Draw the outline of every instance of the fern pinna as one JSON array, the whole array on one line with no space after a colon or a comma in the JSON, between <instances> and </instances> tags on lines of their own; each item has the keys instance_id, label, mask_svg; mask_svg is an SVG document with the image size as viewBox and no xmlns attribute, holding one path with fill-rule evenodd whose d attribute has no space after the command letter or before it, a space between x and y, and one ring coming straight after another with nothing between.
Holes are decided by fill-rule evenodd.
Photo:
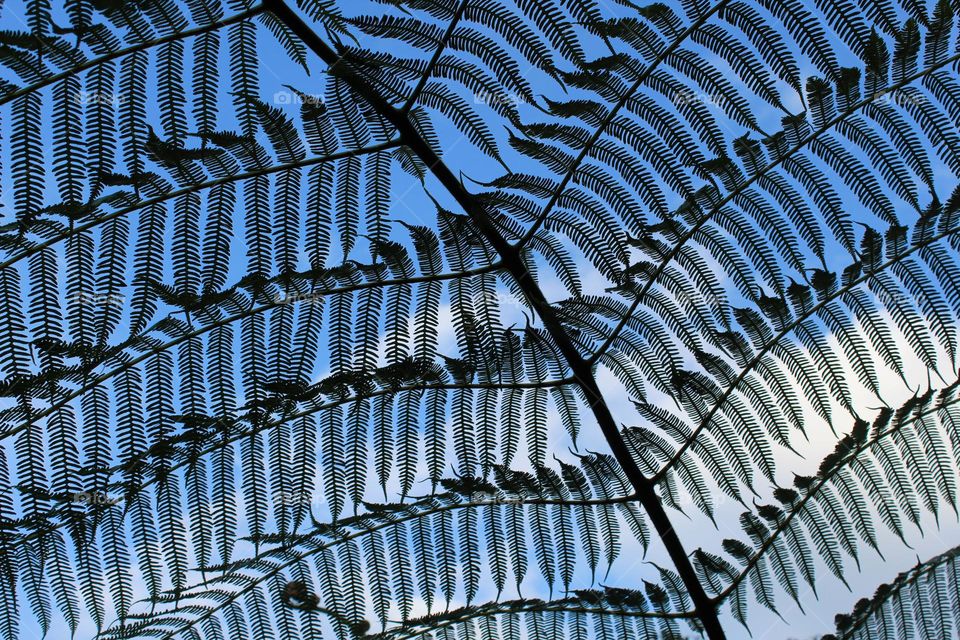
<instances>
[{"instance_id":1,"label":"fern pinna","mask_svg":"<svg viewBox=\"0 0 960 640\"><path fill-rule=\"evenodd\" d=\"M0 5L0 199L5 217L0 228L0 525L0 631L3 637L194 638L711 638L826 634L831 638L948 638L960 633L960 578L956 547L960 426L957 317L960 312L960 4L952 0L617 0L295 0L8 0Z\"/></svg>"}]
</instances>

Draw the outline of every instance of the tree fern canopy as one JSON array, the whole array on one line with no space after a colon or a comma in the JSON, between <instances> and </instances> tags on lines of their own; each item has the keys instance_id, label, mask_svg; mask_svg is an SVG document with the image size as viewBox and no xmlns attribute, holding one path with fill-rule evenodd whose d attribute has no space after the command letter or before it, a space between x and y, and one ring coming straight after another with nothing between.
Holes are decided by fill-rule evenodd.
<instances>
[{"instance_id":1,"label":"tree fern canopy","mask_svg":"<svg viewBox=\"0 0 960 640\"><path fill-rule=\"evenodd\" d=\"M155 638L727 638L825 634L834 638L948 638L960 632L960 567L957 556L960 437L960 3L955 0L362 0L0 0L0 637Z\"/></svg>"}]
</instances>

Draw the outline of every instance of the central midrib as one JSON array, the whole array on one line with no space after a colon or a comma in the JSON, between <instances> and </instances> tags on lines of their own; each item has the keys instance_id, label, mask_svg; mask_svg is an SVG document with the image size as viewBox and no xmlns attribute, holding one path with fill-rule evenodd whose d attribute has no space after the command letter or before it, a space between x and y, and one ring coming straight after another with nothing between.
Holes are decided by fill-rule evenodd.
<instances>
[{"instance_id":1,"label":"central midrib","mask_svg":"<svg viewBox=\"0 0 960 640\"><path fill-rule=\"evenodd\" d=\"M485 239L498 254L504 270L510 273L536 312L570 369L572 376L585 392L596 420L615 458L625 473L653 524L693 602L696 614L711 640L720 640L726 638L714 606L698 579L688 556L649 478L644 475L633 459L608 406L599 389L590 364L582 357L563 327L555 312L522 260L518 249L509 243L492 223L477 199L467 191L452 172L423 138L407 117L385 99L337 53L332 49L294 12L281 0L265 0L264 6L289 28L317 55L329 65L328 72L340 78L396 128L402 143L413 151L463 209Z\"/></svg>"}]
</instances>

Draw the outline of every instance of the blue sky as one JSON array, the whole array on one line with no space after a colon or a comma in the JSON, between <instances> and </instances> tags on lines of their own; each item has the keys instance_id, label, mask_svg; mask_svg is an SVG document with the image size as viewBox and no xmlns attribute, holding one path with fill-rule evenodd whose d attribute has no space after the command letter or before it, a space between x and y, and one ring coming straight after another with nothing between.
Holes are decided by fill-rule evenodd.
<instances>
[{"instance_id":1,"label":"blue sky","mask_svg":"<svg viewBox=\"0 0 960 640\"><path fill-rule=\"evenodd\" d=\"M803 612L792 605L781 610L782 620L755 604L751 614L754 639L808 638L832 630L834 613L849 611L859 597L870 594L876 585L915 564L917 558L927 558L950 547L960 531L953 513L945 510L940 520L940 530L925 521L927 536L912 535L907 539L913 549L906 549L885 532L884 560L866 551L860 574L847 577L852 593L819 566L818 601L809 593L802 593ZM285 104L288 84L308 94L320 93L323 64L310 55L310 75L291 61L262 27L258 35L258 90L263 101L279 105L292 118L296 119L296 105ZM389 209L390 219L436 228L435 211L431 196L450 209L456 209L451 199L432 178L421 185L394 166ZM435 121L444 159L453 171L480 182L499 176L503 168L478 151L450 122L438 116ZM703 547L716 552L723 537L744 537L735 525L740 506L718 501L718 529L692 508L686 516L670 513L687 548ZM788 484L792 473L810 473L834 445L834 435L810 410L809 442L801 450L805 458L784 452L778 453L781 483ZM651 563L668 564L656 543L645 559L638 544L626 545L604 584L629 587L658 575ZM508 148L506 131L498 115L483 105L484 97L467 96L487 121L508 166L516 172L542 173L542 168ZM598 374L616 418L627 426L640 421L632 401L609 371ZM439 352L452 357L458 354L446 293L442 305ZM556 84L531 68L523 71L537 94L556 99L578 97L575 90L564 96ZM749 100L764 131L777 131L782 113L754 97ZM580 451L606 451L606 445L591 419L585 416L579 444ZM582 257L578 262L586 292L601 294L610 284ZM555 414L550 417L550 449L562 456L574 445ZM526 322L524 310L504 287L501 313L504 326ZM891 373L883 382L884 400L895 407L912 393ZM229 283L245 274L243 238L233 237ZM24 16L22 3L7 2L0 15L5 29L21 29ZM411 48L388 41L359 36L361 45L399 55L408 54ZM551 300L565 297L566 291L546 267L541 286ZM936 167L937 188L943 198L952 190L956 179L947 167ZM383 5L355 1L338 3L347 15L381 11ZM233 129L237 126L227 95L221 95L220 129ZM785 108L795 113L803 109L798 96L782 82L778 86ZM918 360L906 366L915 388L926 384L926 370ZM729 141L745 131L713 106ZM524 596L546 596L544 582L530 577L524 587ZM328 513L318 469L315 515L320 519ZM315 362L312 376L315 381L329 373L329 361L322 352ZM10 216L8 196L13 190L12 178L7 171L1 177L6 215ZM609 16L623 15L627 10L614 4L601 3L602 10ZM865 407L874 407L877 401L862 388L855 395ZM727 616L730 638L747 637L740 626ZM827 254L840 268L848 261L835 245ZM704 56L718 65L732 83L737 84L736 74L713 56ZM38 627L30 622L23 625L22 638L38 637ZM67 637L62 620L57 620L48 637ZM576 577L577 586L588 586L589 574L582 566ZM495 592L486 579L477 600L483 601ZM542 116L529 106L521 105L521 115L532 120ZM368 495L379 500L380 491L371 472ZM53 180L48 181L47 202L56 202L58 198ZM362 239L351 256L365 260L367 250ZM156 124L159 115L156 104L147 104L148 118ZM9 139L10 117L2 112L4 140ZM93 629L88 621L78 632L78 637L91 637ZM809 63L800 65L803 79L816 72ZM3 146L2 166L10 166L9 147ZM848 190L840 190L846 204L857 200ZM850 52L841 55L843 65L856 63ZM126 317L116 329L116 337L129 328ZM917 214L898 210L907 225ZM252 553L252 545L238 546L237 555ZM225 73L230 64L225 50L220 57ZM58 7L54 21L62 24L67 20ZM146 595L142 583L135 583L136 596ZM164 242L174 242L173 230L168 228ZM856 210L857 218L870 222L870 216ZM239 535L244 535L245 524L241 519ZM8 457L13 455L12 443L7 444ZM777 602L786 603L788 598L781 594ZM399 486L394 482L391 488L395 496ZM849 419L837 427L849 428ZM335 249L330 262L339 259ZM199 578L191 573L190 583ZM670 205L680 204L676 196Z\"/></svg>"}]
</instances>

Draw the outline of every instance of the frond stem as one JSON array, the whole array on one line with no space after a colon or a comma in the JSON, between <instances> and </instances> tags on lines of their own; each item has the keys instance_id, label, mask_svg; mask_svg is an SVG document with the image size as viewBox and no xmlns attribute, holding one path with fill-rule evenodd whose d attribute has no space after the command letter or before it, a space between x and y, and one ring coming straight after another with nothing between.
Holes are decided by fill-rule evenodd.
<instances>
[{"instance_id":1,"label":"frond stem","mask_svg":"<svg viewBox=\"0 0 960 640\"><path fill-rule=\"evenodd\" d=\"M774 530L744 567L740 574L722 591L712 599L718 606L734 591L788 526L794 518L828 481L842 469L852 462L863 452L872 447L881 440L895 433L930 414L939 411L948 406L960 403L960 397L956 397L919 412L888 429L884 430L862 444L842 460L837 462L833 468L810 489L803 496L798 502L792 505L793 509Z\"/></svg>"},{"instance_id":2,"label":"frond stem","mask_svg":"<svg viewBox=\"0 0 960 640\"><path fill-rule=\"evenodd\" d=\"M430 78L432 72L444 50L453 32L464 13L467 7L469 0L462 0L426 67L417 84L404 105L399 111L406 115L415 104L421 92Z\"/></svg>"},{"instance_id":3,"label":"frond stem","mask_svg":"<svg viewBox=\"0 0 960 640\"><path fill-rule=\"evenodd\" d=\"M373 153L401 146L401 141L394 139L358 149L345 150L324 156L318 156L230 175L176 189L109 213L82 224L71 227L68 231L52 237L41 243L34 244L0 263L0 271L67 238L90 229L100 224L153 205L162 203L190 193L195 193L222 185L314 165Z\"/></svg>"},{"instance_id":4,"label":"frond stem","mask_svg":"<svg viewBox=\"0 0 960 640\"><path fill-rule=\"evenodd\" d=\"M348 84L379 113L395 127L401 137L463 209L486 240L499 255L504 267L513 277L539 315L544 326L568 364L572 374L586 395L599 426L612 452L630 481L656 529L694 603L697 613L710 640L726 638L716 610L704 589L653 485L636 464L600 391L591 366L581 355L522 259L519 248L509 243L489 218L481 202L470 193L430 146L407 117L379 95L373 87L332 49L294 12L281 0L266 0L265 5L329 66L329 73L335 74Z\"/></svg>"},{"instance_id":5,"label":"frond stem","mask_svg":"<svg viewBox=\"0 0 960 640\"><path fill-rule=\"evenodd\" d=\"M289 303L279 299L226 317L183 334L162 344L152 347L133 359L127 360L121 365L96 377L50 406L31 415L29 420L0 435L0 440L14 436L39 420L53 413L73 400L115 376L134 367L147 359L178 345L215 329ZM331 288L323 291L311 292L311 296L329 296L381 287L400 286L424 282L443 281L498 271L499 263L486 266L464 271L439 274L431 276L415 276L407 278L381 281L370 281L348 286ZM137 338L131 338L124 343L125 348L136 347L139 341L145 340L152 332L160 330L169 316L145 328ZM300 298L295 298L292 303L301 302Z\"/></svg>"},{"instance_id":6,"label":"frond stem","mask_svg":"<svg viewBox=\"0 0 960 640\"><path fill-rule=\"evenodd\" d=\"M238 432L226 438L219 438L216 443L179 462L163 468L162 471L139 483L135 490L122 497L128 504L147 488L163 480L172 473L182 468L196 463L202 456L219 451L228 445L261 433L290 421L309 416L315 413L361 401L408 391L483 389L511 389L548 388L572 383L572 380L551 380L538 383L520 383L506 384L484 383L459 383L407 385L382 389L370 393L360 394L313 406L273 421L260 423L253 428ZM31 532L20 539L21 544L39 538L55 530L64 524L69 524L69 520L65 520L59 524L50 526ZM636 495L631 494L615 498L613 504L636 500ZM101 471L115 473L128 468L130 464L121 464ZM535 504L566 504L571 502L552 502L542 501ZM51 511L45 514L48 519L57 515L57 511ZM243 417L234 418L233 424L240 422ZM71 512L68 507L62 511Z\"/></svg>"},{"instance_id":7,"label":"frond stem","mask_svg":"<svg viewBox=\"0 0 960 640\"><path fill-rule=\"evenodd\" d=\"M628 618L687 619L693 616L687 612L655 612L634 610L622 608L608 609L585 607L579 599L569 598L561 601L547 601L529 600L498 602L493 606L471 607L452 612L443 612L441 620L431 626L418 629L406 629L401 626L373 636L376 640L386 640L391 637L400 640L408 640L479 617L496 616L517 613L561 612L603 616L604 615ZM421 628L427 620L421 619L406 622L408 628L412 622ZM459 612L460 616L454 617Z\"/></svg>"},{"instance_id":8,"label":"frond stem","mask_svg":"<svg viewBox=\"0 0 960 640\"><path fill-rule=\"evenodd\" d=\"M571 181L579 166L585 159L593 145L599 140L608 125L612 122L616 115L640 88L658 66L668 58L679 45L698 29L715 13L725 6L730 0L721 0L686 29L662 52L644 70L627 91L623 94L615 105L609 110L604 119L597 127L566 172L545 206L529 229L515 246L520 247L525 246L545 222L554 207L562 196L567 184Z\"/></svg>"},{"instance_id":9,"label":"frond stem","mask_svg":"<svg viewBox=\"0 0 960 640\"><path fill-rule=\"evenodd\" d=\"M869 272L853 280L819 302L786 326L756 353L752 360L745 365L737 376L727 387L688 439L654 476L654 482L660 480L691 446L698 435L708 427L713 417L723 406L739 385L771 349L794 330L829 304L875 276L879 272L891 267L916 252L947 237L960 232L960 226L937 234L913 246Z\"/></svg>"},{"instance_id":10,"label":"frond stem","mask_svg":"<svg viewBox=\"0 0 960 640\"><path fill-rule=\"evenodd\" d=\"M868 608L862 612L859 618L855 619L851 627L845 630L841 638L845 639L854 637L854 633L870 620L870 616L878 612L892 598L898 595L905 588L916 584L919 579L937 571L941 566L952 561L960 555L960 547L955 547L903 573L894 580L890 590L881 598L875 597Z\"/></svg>"},{"instance_id":11,"label":"frond stem","mask_svg":"<svg viewBox=\"0 0 960 640\"><path fill-rule=\"evenodd\" d=\"M28 86L7 93L0 98L1 105L92 68L122 57L157 46L203 34L252 18L261 13L265 10L264 4L260 4L226 19L208 24L201 27L173 33L113 51L98 57L90 59L67 70L49 76Z\"/></svg>"},{"instance_id":12,"label":"frond stem","mask_svg":"<svg viewBox=\"0 0 960 640\"><path fill-rule=\"evenodd\" d=\"M586 360L593 365L610 346L665 268L699 229L707 222L724 206L748 187L827 131L874 100L872 96L854 105L799 142L795 146L760 170L728 194L684 234L661 261L631 305L629 310L600 347ZM928 68L909 76L880 93L888 93L904 87L916 80L926 76L943 67L960 59L960 52Z\"/></svg>"}]
</instances>

